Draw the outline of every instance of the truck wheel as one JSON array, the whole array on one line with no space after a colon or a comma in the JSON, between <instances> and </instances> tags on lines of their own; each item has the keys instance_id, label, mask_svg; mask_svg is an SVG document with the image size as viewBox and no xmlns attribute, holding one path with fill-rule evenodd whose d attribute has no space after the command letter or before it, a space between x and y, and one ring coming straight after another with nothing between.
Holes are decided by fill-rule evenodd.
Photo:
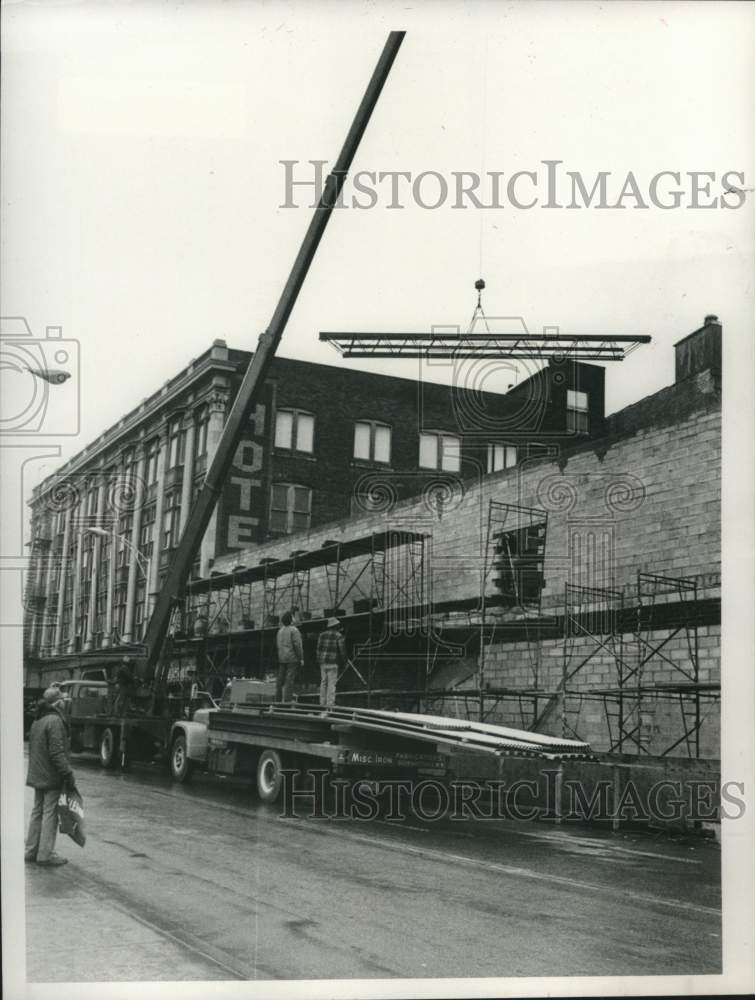
<instances>
[{"instance_id":1,"label":"truck wheel","mask_svg":"<svg viewBox=\"0 0 755 1000\"><path fill-rule=\"evenodd\" d=\"M266 749L260 756L257 769L257 788L260 799L265 802L270 803L277 801L282 787L282 762L279 754L276 750Z\"/></svg>"},{"instance_id":2,"label":"truck wheel","mask_svg":"<svg viewBox=\"0 0 755 1000\"><path fill-rule=\"evenodd\" d=\"M171 750L170 763L171 774L174 780L183 783L190 779L193 769L193 762L188 758L186 739L185 734L179 733L174 739Z\"/></svg>"},{"instance_id":3,"label":"truck wheel","mask_svg":"<svg viewBox=\"0 0 755 1000\"><path fill-rule=\"evenodd\" d=\"M100 765L105 768L110 769L115 768L118 752L118 739L117 735L112 728L108 727L102 731L100 742L99 751Z\"/></svg>"}]
</instances>

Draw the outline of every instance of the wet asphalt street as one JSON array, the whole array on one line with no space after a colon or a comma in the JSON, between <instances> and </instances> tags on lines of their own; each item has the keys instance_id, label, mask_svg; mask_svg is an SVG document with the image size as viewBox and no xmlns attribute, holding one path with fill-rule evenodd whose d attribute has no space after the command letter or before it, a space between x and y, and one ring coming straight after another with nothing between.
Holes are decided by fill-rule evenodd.
<instances>
[{"instance_id":1,"label":"wet asphalt street","mask_svg":"<svg viewBox=\"0 0 755 1000\"><path fill-rule=\"evenodd\" d=\"M56 871L27 866L27 979L32 982L114 980L191 980L691 974L718 973L721 967L719 849L709 842L510 821L407 824L281 818L279 808L260 804L249 785L200 776L187 786L173 785L162 769L138 768L127 774L104 772L93 759L74 763L87 812L88 840L84 850L62 836L57 847L71 862ZM63 905L71 918L64 944L51 944L52 929Z\"/></svg>"}]
</instances>

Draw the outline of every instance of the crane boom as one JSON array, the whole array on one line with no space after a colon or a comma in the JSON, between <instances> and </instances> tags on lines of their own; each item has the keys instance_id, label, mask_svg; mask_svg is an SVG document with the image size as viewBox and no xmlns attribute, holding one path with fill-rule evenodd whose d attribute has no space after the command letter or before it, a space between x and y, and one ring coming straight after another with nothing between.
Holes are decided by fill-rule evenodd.
<instances>
[{"instance_id":1,"label":"crane boom","mask_svg":"<svg viewBox=\"0 0 755 1000\"><path fill-rule=\"evenodd\" d=\"M271 364L287 323L361 140L406 32L395 31L390 33L358 109L339 156L327 180L304 238L267 330L259 336L258 344L227 418L217 448L206 475L204 484L190 513L157 599L144 638L146 656L135 664L136 673L140 680L148 681L153 678L167 633L174 603L184 589L202 538L211 518L248 420L258 400Z\"/></svg>"}]
</instances>

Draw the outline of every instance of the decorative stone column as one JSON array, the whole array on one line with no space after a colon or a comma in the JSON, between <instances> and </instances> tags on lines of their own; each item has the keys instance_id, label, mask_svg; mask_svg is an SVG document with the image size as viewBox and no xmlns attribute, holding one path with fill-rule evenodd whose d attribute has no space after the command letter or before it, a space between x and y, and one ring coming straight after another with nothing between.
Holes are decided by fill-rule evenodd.
<instances>
[{"instance_id":1,"label":"decorative stone column","mask_svg":"<svg viewBox=\"0 0 755 1000\"><path fill-rule=\"evenodd\" d=\"M185 424L186 435L181 497L181 507L179 533L182 536L192 503L194 459L195 421L194 412L190 409Z\"/></svg>"},{"instance_id":2,"label":"decorative stone column","mask_svg":"<svg viewBox=\"0 0 755 1000\"><path fill-rule=\"evenodd\" d=\"M130 642L133 634L136 583L138 572L138 559L137 554L139 550L141 526L144 498L144 489L145 449L141 443L137 447L139 455L136 465L134 489L134 505L129 553L129 570L127 582L126 609L123 642ZM149 582L145 581L145 593Z\"/></svg>"},{"instance_id":3,"label":"decorative stone column","mask_svg":"<svg viewBox=\"0 0 755 1000\"><path fill-rule=\"evenodd\" d=\"M65 512L64 531L60 565L60 574L54 644L54 652L59 655L63 652L62 647L62 628L66 586L66 565L70 540L71 520L71 510L69 506Z\"/></svg>"},{"instance_id":4,"label":"decorative stone column","mask_svg":"<svg viewBox=\"0 0 755 1000\"><path fill-rule=\"evenodd\" d=\"M57 517L52 515L49 519L49 543L46 550L46 562L44 578L44 616L41 629L41 647L46 648L52 646L54 627L54 619L52 611L53 594L52 587L54 552L54 547L57 524Z\"/></svg>"},{"instance_id":5,"label":"decorative stone column","mask_svg":"<svg viewBox=\"0 0 755 1000\"><path fill-rule=\"evenodd\" d=\"M110 553L108 572L105 623L102 644L103 648L109 647L112 643L113 627L113 614L116 562L117 534L117 520L114 516L111 526Z\"/></svg>"},{"instance_id":6,"label":"decorative stone column","mask_svg":"<svg viewBox=\"0 0 755 1000\"><path fill-rule=\"evenodd\" d=\"M223 429L226 410L230 396L230 390L224 385L215 383L207 401L209 418L207 436L207 467L208 471L216 451ZM200 550L200 576L205 577L209 576L211 562L214 558L216 553L218 508L216 504L210 521L203 537Z\"/></svg>"},{"instance_id":7,"label":"decorative stone column","mask_svg":"<svg viewBox=\"0 0 755 1000\"><path fill-rule=\"evenodd\" d=\"M45 535L45 522L43 517L38 515L32 520L30 558L30 564L26 579L25 596L25 627L26 645L30 654L35 655L38 650L43 622L44 608L42 589L44 580L44 554L46 550Z\"/></svg>"},{"instance_id":8,"label":"decorative stone column","mask_svg":"<svg viewBox=\"0 0 755 1000\"><path fill-rule=\"evenodd\" d=\"M80 615L82 560L83 536L83 520L80 513L83 500L81 500L77 509L78 514L74 527L77 532L75 564L73 575L73 592L71 614L71 635L68 645L68 653L76 652L76 629L77 619Z\"/></svg>"},{"instance_id":9,"label":"decorative stone column","mask_svg":"<svg viewBox=\"0 0 755 1000\"><path fill-rule=\"evenodd\" d=\"M157 491L155 511L155 519L153 527L153 547L149 581L145 598L146 610L149 615L153 605L155 597L159 589L162 523L164 510L167 453L169 444L168 439L168 423L166 422L160 427L159 438L159 449L157 467Z\"/></svg>"},{"instance_id":10,"label":"decorative stone column","mask_svg":"<svg viewBox=\"0 0 755 1000\"><path fill-rule=\"evenodd\" d=\"M90 584L90 606L86 634L84 638L84 650L91 650L94 646L94 639L95 633L94 628L97 614L101 551L102 538L95 533L92 556L92 570ZM100 473L98 477L97 502L95 514L95 526L101 529L102 525L105 499L106 495L104 478Z\"/></svg>"}]
</instances>

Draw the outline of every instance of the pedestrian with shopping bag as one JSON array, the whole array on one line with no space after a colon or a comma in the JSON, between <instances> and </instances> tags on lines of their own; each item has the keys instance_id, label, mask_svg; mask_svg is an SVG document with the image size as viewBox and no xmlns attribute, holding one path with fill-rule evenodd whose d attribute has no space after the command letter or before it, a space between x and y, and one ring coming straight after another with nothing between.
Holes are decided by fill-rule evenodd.
<instances>
[{"instance_id":1,"label":"pedestrian with shopping bag","mask_svg":"<svg viewBox=\"0 0 755 1000\"><path fill-rule=\"evenodd\" d=\"M31 727L29 735L29 763L26 784L34 789L34 801L25 844L25 861L45 867L54 867L66 864L67 860L54 852L58 826L58 801L62 791L77 793L73 771L68 758L69 726L62 713L63 699L59 688L50 686L44 693L38 705L37 716Z\"/></svg>"}]
</instances>

